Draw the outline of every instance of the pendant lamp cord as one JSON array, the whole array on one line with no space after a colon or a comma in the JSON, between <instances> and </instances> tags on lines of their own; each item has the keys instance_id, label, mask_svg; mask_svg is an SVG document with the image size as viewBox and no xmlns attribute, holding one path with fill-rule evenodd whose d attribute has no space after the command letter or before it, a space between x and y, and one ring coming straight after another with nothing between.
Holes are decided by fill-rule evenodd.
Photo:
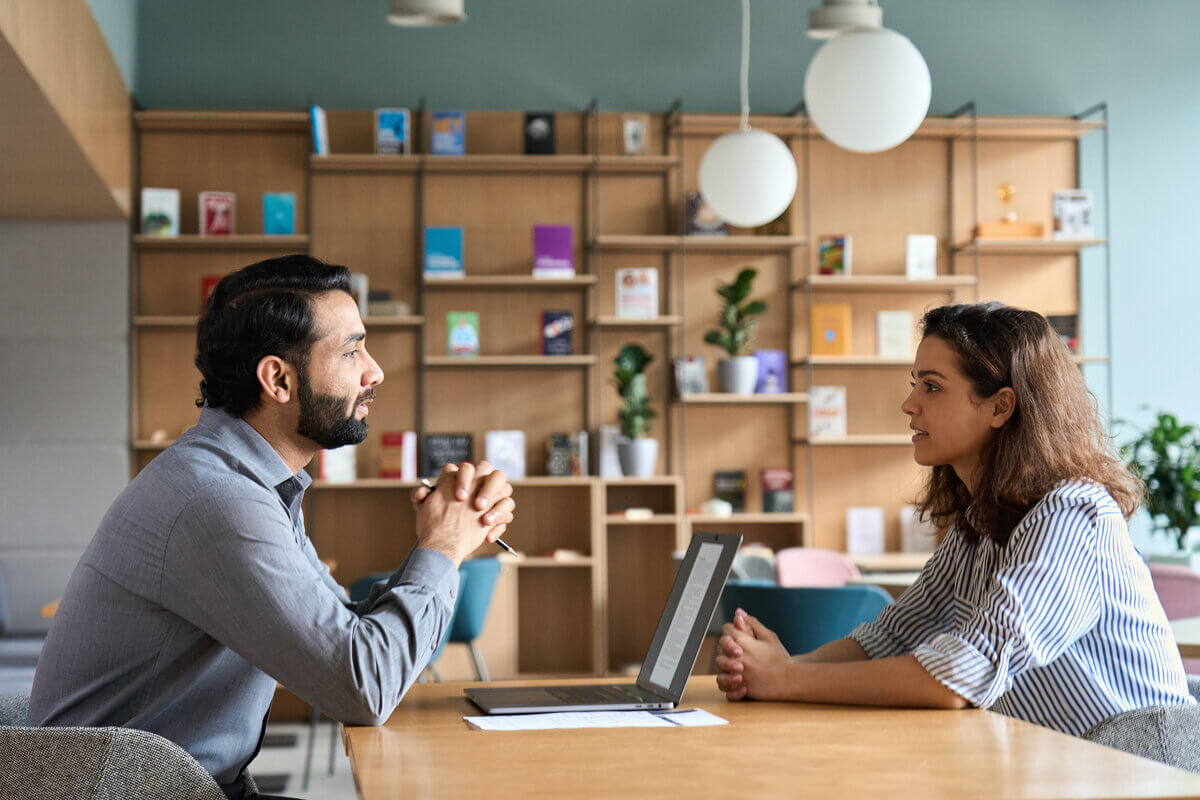
<instances>
[{"instance_id":1,"label":"pendant lamp cord","mask_svg":"<svg viewBox=\"0 0 1200 800\"><path fill-rule=\"evenodd\" d=\"M749 119L749 101L748 97L749 91L749 43L750 11L749 0L742 0L742 31L741 54L740 89L741 99L741 111L740 130L744 132L750 130Z\"/></svg>"}]
</instances>

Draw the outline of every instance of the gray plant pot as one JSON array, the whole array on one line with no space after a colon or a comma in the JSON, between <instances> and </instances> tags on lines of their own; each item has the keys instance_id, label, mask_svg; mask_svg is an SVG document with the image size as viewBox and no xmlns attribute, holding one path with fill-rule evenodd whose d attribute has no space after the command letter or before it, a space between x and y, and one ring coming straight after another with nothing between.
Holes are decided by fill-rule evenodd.
<instances>
[{"instance_id":1,"label":"gray plant pot","mask_svg":"<svg viewBox=\"0 0 1200 800\"><path fill-rule=\"evenodd\" d=\"M643 437L635 439L618 442L617 447L617 452L623 476L643 478L654 476L657 464L658 446L657 439Z\"/></svg>"},{"instance_id":2,"label":"gray plant pot","mask_svg":"<svg viewBox=\"0 0 1200 800\"><path fill-rule=\"evenodd\" d=\"M757 380L758 366L756 356L742 356L718 360L717 367L719 388L722 392L740 394L754 394Z\"/></svg>"}]
</instances>

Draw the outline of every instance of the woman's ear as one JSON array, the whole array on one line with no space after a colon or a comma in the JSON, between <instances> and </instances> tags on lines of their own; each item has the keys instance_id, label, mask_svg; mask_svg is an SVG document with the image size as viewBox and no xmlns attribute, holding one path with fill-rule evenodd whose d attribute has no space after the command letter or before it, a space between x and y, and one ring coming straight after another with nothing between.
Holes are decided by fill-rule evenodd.
<instances>
[{"instance_id":1,"label":"woman's ear","mask_svg":"<svg viewBox=\"0 0 1200 800\"><path fill-rule=\"evenodd\" d=\"M989 400L992 407L992 416L990 422L990 426L995 429L1003 427L1015 413L1017 400L1014 390L1010 387L1004 387L995 393Z\"/></svg>"},{"instance_id":2,"label":"woman's ear","mask_svg":"<svg viewBox=\"0 0 1200 800\"><path fill-rule=\"evenodd\" d=\"M256 370L256 374L265 398L269 398L282 405L288 403L296 388L294 371L290 364L277 356L269 355L261 359Z\"/></svg>"}]
</instances>

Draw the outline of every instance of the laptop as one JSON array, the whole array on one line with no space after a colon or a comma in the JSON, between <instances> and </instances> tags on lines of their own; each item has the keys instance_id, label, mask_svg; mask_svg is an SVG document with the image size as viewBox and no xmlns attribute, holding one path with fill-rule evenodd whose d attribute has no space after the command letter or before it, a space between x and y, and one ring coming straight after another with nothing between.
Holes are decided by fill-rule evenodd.
<instances>
[{"instance_id":1,"label":"laptop","mask_svg":"<svg viewBox=\"0 0 1200 800\"><path fill-rule=\"evenodd\" d=\"M636 683L624 684L569 685L548 687L498 687L465 689L464 694L487 714L541 713L563 711L640 710L671 709L679 704L742 538L739 534L695 533L679 569Z\"/></svg>"}]
</instances>

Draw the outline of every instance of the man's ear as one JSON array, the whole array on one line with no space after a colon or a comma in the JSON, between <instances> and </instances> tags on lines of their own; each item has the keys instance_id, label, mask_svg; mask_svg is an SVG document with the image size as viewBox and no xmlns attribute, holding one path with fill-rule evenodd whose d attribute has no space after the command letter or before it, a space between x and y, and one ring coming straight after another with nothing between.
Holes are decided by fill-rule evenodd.
<instances>
[{"instance_id":1,"label":"man's ear","mask_svg":"<svg viewBox=\"0 0 1200 800\"><path fill-rule=\"evenodd\" d=\"M265 396L282 405L287 404L297 391L297 375L294 367L282 358L274 355L268 355L261 359L257 367L256 373L261 389Z\"/></svg>"},{"instance_id":2,"label":"man's ear","mask_svg":"<svg viewBox=\"0 0 1200 800\"><path fill-rule=\"evenodd\" d=\"M1010 387L1003 387L989 400L993 410L990 426L995 429L1003 427L1015 413L1017 401L1014 390Z\"/></svg>"}]
</instances>

